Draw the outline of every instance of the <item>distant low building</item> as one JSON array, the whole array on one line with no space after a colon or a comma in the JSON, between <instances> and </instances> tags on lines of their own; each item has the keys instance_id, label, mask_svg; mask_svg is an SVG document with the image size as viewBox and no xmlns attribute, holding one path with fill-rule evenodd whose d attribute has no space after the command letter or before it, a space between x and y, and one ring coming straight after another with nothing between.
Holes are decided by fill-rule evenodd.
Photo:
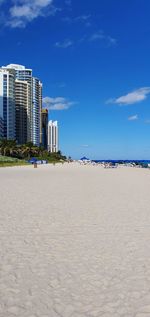
<instances>
[{"instance_id":1,"label":"distant low building","mask_svg":"<svg viewBox=\"0 0 150 317\"><path fill-rule=\"evenodd\" d=\"M50 120L48 123L48 151L52 153L54 152L58 152L58 123L59 122L55 121Z\"/></svg>"}]
</instances>

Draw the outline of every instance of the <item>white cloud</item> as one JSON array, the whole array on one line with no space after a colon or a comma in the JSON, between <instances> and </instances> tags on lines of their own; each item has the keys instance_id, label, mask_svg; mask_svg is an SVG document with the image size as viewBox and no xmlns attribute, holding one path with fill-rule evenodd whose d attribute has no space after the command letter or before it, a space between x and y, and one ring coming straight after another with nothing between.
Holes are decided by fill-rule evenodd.
<instances>
[{"instance_id":1,"label":"white cloud","mask_svg":"<svg viewBox=\"0 0 150 317\"><path fill-rule=\"evenodd\" d=\"M9 0L10 2L8 12L4 12L6 21L5 25L9 26L13 28L21 27L25 27L28 22L30 22L40 16L44 17L48 15L54 15L58 9L54 7L53 2L53 0L18 0L12 1L14 0ZM0 4L4 1L0 0Z\"/></svg>"},{"instance_id":2,"label":"white cloud","mask_svg":"<svg viewBox=\"0 0 150 317\"><path fill-rule=\"evenodd\" d=\"M93 42L95 41L99 41L97 40L101 41L105 41L107 45L115 45L117 42L118 41L114 38L110 36L105 34L103 30L100 30L92 34L90 38L89 37L89 41Z\"/></svg>"},{"instance_id":3,"label":"white cloud","mask_svg":"<svg viewBox=\"0 0 150 317\"><path fill-rule=\"evenodd\" d=\"M133 121L138 120L138 115L137 114L129 117L128 116L128 121Z\"/></svg>"},{"instance_id":4,"label":"white cloud","mask_svg":"<svg viewBox=\"0 0 150 317\"><path fill-rule=\"evenodd\" d=\"M146 99L150 93L150 87L144 87L139 89L138 89L125 95L115 99L110 99L106 102L108 103L112 103L120 105L129 105L137 103L142 101Z\"/></svg>"},{"instance_id":5,"label":"white cloud","mask_svg":"<svg viewBox=\"0 0 150 317\"><path fill-rule=\"evenodd\" d=\"M50 97L44 97L43 100L43 105L44 107L49 109L50 110L66 110L68 109L75 104L76 104L76 102L72 102L67 99L63 97L58 97L54 98Z\"/></svg>"},{"instance_id":6,"label":"white cloud","mask_svg":"<svg viewBox=\"0 0 150 317\"><path fill-rule=\"evenodd\" d=\"M57 48L67 48L73 46L74 42L73 41L69 39L65 39L64 41L60 42L56 42L55 45Z\"/></svg>"}]
</instances>

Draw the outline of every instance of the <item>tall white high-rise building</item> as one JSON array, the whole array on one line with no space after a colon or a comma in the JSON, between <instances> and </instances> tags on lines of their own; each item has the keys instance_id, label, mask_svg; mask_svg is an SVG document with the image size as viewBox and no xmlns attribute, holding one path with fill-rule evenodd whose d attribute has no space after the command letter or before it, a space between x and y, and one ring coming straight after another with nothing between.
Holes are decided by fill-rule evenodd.
<instances>
[{"instance_id":1,"label":"tall white high-rise building","mask_svg":"<svg viewBox=\"0 0 150 317\"><path fill-rule=\"evenodd\" d=\"M28 119L25 119L27 123L27 132L24 134L27 134L27 138L27 142L33 142L33 144L38 146L40 145L41 137L41 120L42 98L42 83L36 78L32 76L32 69L25 68L25 66L16 64L10 64L6 66L3 66L2 69L9 71L14 71L15 75L15 79L17 82L16 86L17 92L17 98L16 96L17 104L17 111L16 113L17 117L16 124L21 121L18 120L23 120L23 116L26 117L22 110L26 108L27 118ZM26 139L26 135L22 136L23 137L16 139L19 144L21 140L25 140ZM27 89L24 87L26 86L28 91L26 95L25 91ZM20 128L17 127L18 132ZM23 82L25 82L24 86ZM28 99L27 101L24 99ZM26 124L25 122L24 127ZM22 132L23 134L23 129Z\"/></svg>"},{"instance_id":2,"label":"tall white high-rise building","mask_svg":"<svg viewBox=\"0 0 150 317\"><path fill-rule=\"evenodd\" d=\"M30 85L27 81L23 81L16 79L15 82L15 96L16 116L16 139L19 145L20 144L26 144L30 139L29 140L28 130L29 125L28 120L29 115L28 114L31 100L30 93Z\"/></svg>"},{"instance_id":3,"label":"tall white high-rise building","mask_svg":"<svg viewBox=\"0 0 150 317\"><path fill-rule=\"evenodd\" d=\"M48 151L51 152L58 152L58 123L59 122L50 120L48 123Z\"/></svg>"},{"instance_id":4,"label":"tall white high-rise building","mask_svg":"<svg viewBox=\"0 0 150 317\"><path fill-rule=\"evenodd\" d=\"M27 117L27 142L32 142L32 69L25 68L25 66L17 64L10 64L6 66L2 66L2 69L10 70L14 70L15 74L15 78L18 82L20 80L21 82L24 81L28 83L28 88L29 92L28 92L30 100L29 104L28 102ZM21 109L22 107L20 102L20 108L18 106L17 115L18 117L19 112L19 108L21 112ZM18 144L20 140L17 139ZM24 104L24 101L21 103ZM21 97L20 99L22 99ZM19 83L18 84L19 86ZM18 123L18 120L17 121Z\"/></svg>"},{"instance_id":5,"label":"tall white high-rise building","mask_svg":"<svg viewBox=\"0 0 150 317\"><path fill-rule=\"evenodd\" d=\"M1 126L1 128L3 123L3 137L9 140L11 139L15 139L16 135L16 129L15 110L15 73L13 70L9 71L10 70L0 68L0 108ZM1 129L1 134L2 132L2 127Z\"/></svg>"},{"instance_id":6,"label":"tall white high-rise building","mask_svg":"<svg viewBox=\"0 0 150 317\"><path fill-rule=\"evenodd\" d=\"M33 77L32 80L32 126L31 141L38 146L40 145L41 141L41 129L42 111L42 83L37 78Z\"/></svg>"}]
</instances>

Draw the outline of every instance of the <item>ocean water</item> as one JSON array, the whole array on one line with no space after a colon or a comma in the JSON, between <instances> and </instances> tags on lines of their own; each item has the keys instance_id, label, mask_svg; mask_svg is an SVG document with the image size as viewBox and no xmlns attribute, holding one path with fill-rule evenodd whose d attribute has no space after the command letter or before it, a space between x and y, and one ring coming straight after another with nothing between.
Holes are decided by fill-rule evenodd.
<instances>
[{"instance_id":1,"label":"ocean water","mask_svg":"<svg viewBox=\"0 0 150 317\"><path fill-rule=\"evenodd\" d=\"M109 160L92 160L93 162L98 163L102 162L109 163L114 163L112 164L119 163L130 163L145 164L150 164L150 160L113 160L107 159Z\"/></svg>"}]
</instances>

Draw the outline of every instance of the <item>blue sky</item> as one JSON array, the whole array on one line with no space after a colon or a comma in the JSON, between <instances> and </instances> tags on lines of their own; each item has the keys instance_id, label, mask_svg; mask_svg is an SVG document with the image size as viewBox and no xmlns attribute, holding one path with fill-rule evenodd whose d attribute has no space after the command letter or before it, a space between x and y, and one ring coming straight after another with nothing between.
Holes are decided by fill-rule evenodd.
<instances>
[{"instance_id":1,"label":"blue sky","mask_svg":"<svg viewBox=\"0 0 150 317\"><path fill-rule=\"evenodd\" d=\"M150 159L150 0L42 0L0 0L0 64L5 65L11 63L17 63L33 69L34 75L40 78L43 83L43 91L44 105L49 108L49 117L53 120L58 120L60 128L60 147L63 153L74 158L79 158L84 155L94 159Z\"/></svg>"}]
</instances>

